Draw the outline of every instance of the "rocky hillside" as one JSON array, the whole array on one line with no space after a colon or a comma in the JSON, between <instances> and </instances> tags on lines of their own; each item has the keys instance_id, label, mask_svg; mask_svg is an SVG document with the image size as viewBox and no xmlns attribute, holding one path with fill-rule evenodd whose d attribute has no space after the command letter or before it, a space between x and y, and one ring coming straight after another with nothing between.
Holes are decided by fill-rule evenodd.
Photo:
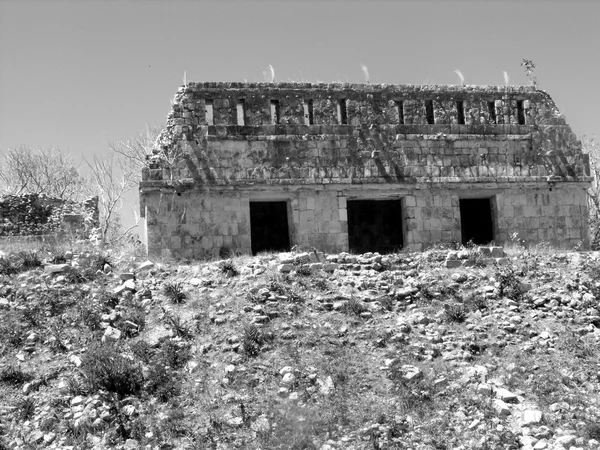
<instances>
[{"instance_id":1,"label":"rocky hillside","mask_svg":"<svg viewBox=\"0 0 600 450\"><path fill-rule=\"evenodd\" d=\"M500 248L392 254L324 255L318 252L273 254L179 265L84 249L63 252L53 249L0 255L0 449L451 449L597 449L600 441L600 253L555 253L517 248L504 255Z\"/></svg>"}]
</instances>

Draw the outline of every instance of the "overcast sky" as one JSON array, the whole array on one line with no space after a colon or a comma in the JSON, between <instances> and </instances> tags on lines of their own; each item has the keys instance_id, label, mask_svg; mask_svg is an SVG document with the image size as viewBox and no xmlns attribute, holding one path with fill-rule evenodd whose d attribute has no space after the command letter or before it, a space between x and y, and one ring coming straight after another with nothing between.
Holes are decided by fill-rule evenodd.
<instances>
[{"instance_id":1,"label":"overcast sky","mask_svg":"<svg viewBox=\"0 0 600 450\"><path fill-rule=\"evenodd\" d=\"M520 64L523 57L535 61L539 87L548 91L577 134L600 135L599 112L600 48L600 1L485 1L424 0L420 1L184 1L0 0L0 151L22 145L47 147L55 146L79 155L107 152L109 142L127 138L143 130L146 124L159 125L165 123L171 100L187 73L187 81L261 81L269 63L275 68L276 81L364 82L360 64L367 64L372 83L458 84L455 68L461 70L467 84L504 84L503 71L507 71L512 85L529 83Z\"/></svg>"}]
</instances>

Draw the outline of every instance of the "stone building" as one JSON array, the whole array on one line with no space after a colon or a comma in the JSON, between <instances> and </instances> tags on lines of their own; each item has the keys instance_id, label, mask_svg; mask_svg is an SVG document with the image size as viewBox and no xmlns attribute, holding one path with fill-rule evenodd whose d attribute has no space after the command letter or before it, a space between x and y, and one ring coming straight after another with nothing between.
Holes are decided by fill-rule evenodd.
<instances>
[{"instance_id":1,"label":"stone building","mask_svg":"<svg viewBox=\"0 0 600 450\"><path fill-rule=\"evenodd\" d=\"M332 252L389 252L404 248L419 250L438 243L463 242L506 244L515 233L530 244L546 242L560 249L589 244L586 190L591 182L588 155L582 154L581 145L547 93L528 86L443 86L295 83L204 83L190 83L178 89L166 126L159 137L140 186L141 212L146 217L148 253L193 258L223 255L233 250L251 254L266 250L284 250L296 245Z\"/></svg>"}]
</instances>

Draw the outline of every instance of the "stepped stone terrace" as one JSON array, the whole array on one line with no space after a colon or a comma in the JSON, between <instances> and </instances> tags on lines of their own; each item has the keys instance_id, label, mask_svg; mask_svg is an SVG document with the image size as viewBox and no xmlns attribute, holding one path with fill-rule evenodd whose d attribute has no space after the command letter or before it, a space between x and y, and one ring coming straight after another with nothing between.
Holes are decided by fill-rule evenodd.
<instances>
[{"instance_id":1,"label":"stepped stone terrace","mask_svg":"<svg viewBox=\"0 0 600 450\"><path fill-rule=\"evenodd\" d=\"M557 248L587 247L589 238L586 190L592 183L588 157L548 93L529 86L458 86L285 83L236 83L206 82L186 84L177 91L163 132L159 136L140 185L141 213L146 218L148 254L167 254L191 259L274 250L287 250L294 246L329 252L390 252L402 249L419 250L440 243L506 244L515 233L529 244L546 242Z\"/></svg>"}]
</instances>

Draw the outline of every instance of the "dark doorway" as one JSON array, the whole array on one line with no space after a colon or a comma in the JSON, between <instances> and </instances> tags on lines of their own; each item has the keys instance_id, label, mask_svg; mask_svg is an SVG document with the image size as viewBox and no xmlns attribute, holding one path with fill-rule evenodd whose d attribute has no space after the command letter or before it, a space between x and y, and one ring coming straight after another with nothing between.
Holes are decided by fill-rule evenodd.
<instances>
[{"instance_id":1,"label":"dark doorway","mask_svg":"<svg viewBox=\"0 0 600 450\"><path fill-rule=\"evenodd\" d=\"M279 202L250 202L251 249L253 254L263 251L289 251L290 247L288 224L287 204L284 200Z\"/></svg>"},{"instance_id":2,"label":"dark doorway","mask_svg":"<svg viewBox=\"0 0 600 450\"><path fill-rule=\"evenodd\" d=\"M355 253L378 252L383 254L397 251L403 247L402 232L401 200L354 200L347 202L349 245L351 252Z\"/></svg>"},{"instance_id":3,"label":"dark doorway","mask_svg":"<svg viewBox=\"0 0 600 450\"><path fill-rule=\"evenodd\" d=\"M462 244L465 245L470 242L480 245L484 245L489 243L494 240L492 217L491 204L489 197L481 199L460 199L461 230L462 236Z\"/></svg>"}]
</instances>

